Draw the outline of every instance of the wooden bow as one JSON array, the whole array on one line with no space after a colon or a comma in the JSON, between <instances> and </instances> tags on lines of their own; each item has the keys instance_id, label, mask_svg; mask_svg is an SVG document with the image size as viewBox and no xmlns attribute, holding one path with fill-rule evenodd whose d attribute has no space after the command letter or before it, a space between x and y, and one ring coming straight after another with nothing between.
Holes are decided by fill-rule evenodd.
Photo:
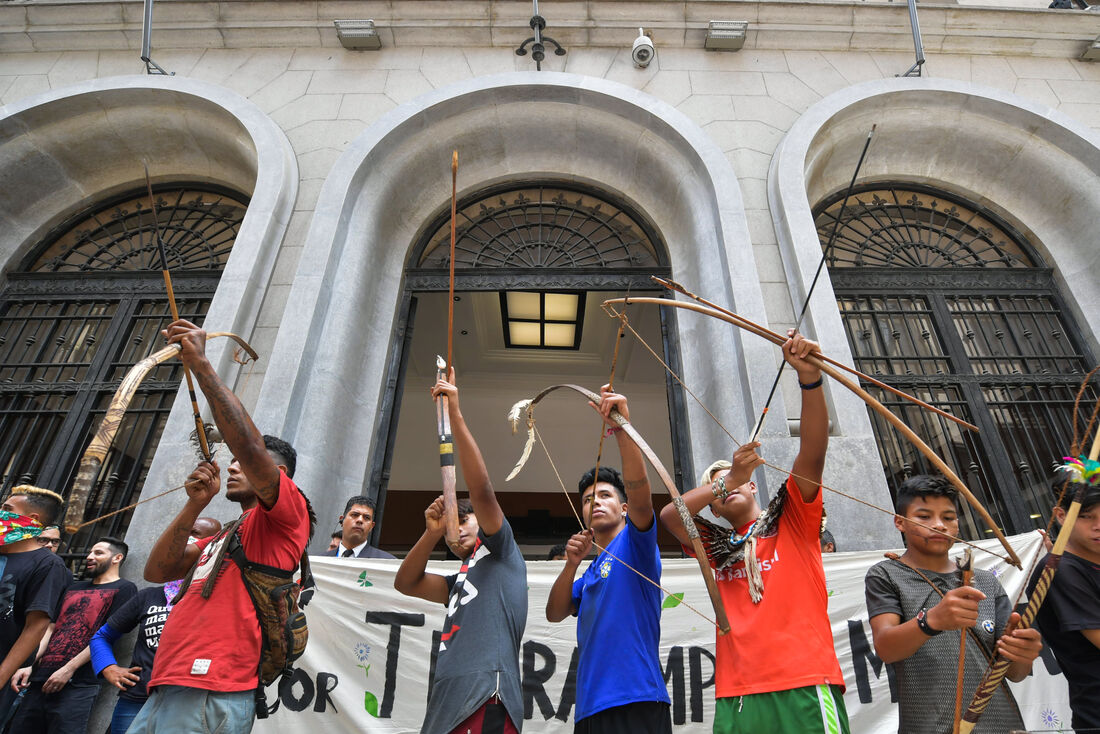
<instances>
[{"instance_id":1,"label":"wooden bow","mask_svg":"<svg viewBox=\"0 0 1100 734\"><path fill-rule=\"evenodd\" d=\"M127 409L139 385L152 368L181 353L183 347L179 344L171 344L148 356L137 363L128 371L112 399L97 431L82 457L78 472L71 487L64 523L65 532L75 534L82 522L88 500ZM224 337L235 340L253 361L259 356L250 345L239 336L226 332L215 332L207 335L208 339Z\"/></svg>"},{"instance_id":2,"label":"wooden bow","mask_svg":"<svg viewBox=\"0 0 1100 734\"><path fill-rule=\"evenodd\" d=\"M715 578L696 526L672 478L655 453L630 422L625 419L617 410L611 409L610 417L631 439L638 447L657 473L670 495L683 523L690 540L695 557L699 565L716 617L716 622L721 634L729 633L730 625L719 592ZM533 420L533 408L542 398L559 389L567 389L575 391L597 406L602 402L601 396L585 388L571 384L560 384L545 388L527 403L526 409L529 426ZM530 451L530 441L520 461L508 478L515 476L522 467ZM631 298L632 303L637 299Z\"/></svg>"},{"instance_id":3,"label":"wooden bow","mask_svg":"<svg viewBox=\"0 0 1100 734\"><path fill-rule=\"evenodd\" d=\"M1022 563L1002 532L986 509L947 464L905 423L856 383L846 377L837 369L827 362L821 352L814 352L805 359L858 396L883 418L892 425L931 462L968 502L993 532L1007 553L1005 560L1022 570ZM644 303L679 308L692 311L730 323L766 339L780 347L787 341L781 335L742 319L705 306L670 299L646 297L631 297L628 302L638 304ZM603 301L604 307L626 304L627 299L620 298Z\"/></svg>"},{"instance_id":4,"label":"wooden bow","mask_svg":"<svg viewBox=\"0 0 1100 734\"><path fill-rule=\"evenodd\" d=\"M1047 558L1024 611L1020 616L1018 626L1008 625L1003 634L1009 634L1016 629L1025 629L1032 625L1048 593L1079 514L1083 498L1088 485L1084 480L1077 484L1074 496L1052 549ZM986 671L962 720L960 730L961 734L970 734L1006 675L1012 662L998 654ZM1095 437L1088 456L1091 461L1096 461L1100 455L1100 430Z\"/></svg>"}]
</instances>

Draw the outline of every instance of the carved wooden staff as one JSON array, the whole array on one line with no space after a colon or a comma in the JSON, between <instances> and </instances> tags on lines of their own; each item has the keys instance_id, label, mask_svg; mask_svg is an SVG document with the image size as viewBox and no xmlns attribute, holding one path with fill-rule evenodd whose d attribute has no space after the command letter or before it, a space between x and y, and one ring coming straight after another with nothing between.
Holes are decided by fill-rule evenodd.
<instances>
[{"instance_id":1,"label":"carved wooden staff","mask_svg":"<svg viewBox=\"0 0 1100 734\"><path fill-rule=\"evenodd\" d=\"M955 705L954 714L953 734L960 734L963 689L965 677L965 649L967 638L967 628L960 629L960 638ZM955 561L961 576L961 586L969 586L973 577L972 549L966 548L960 558Z\"/></svg>"},{"instance_id":2,"label":"carved wooden staff","mask_svg":"<svg viewBox=\"0 0 1100 734\"><path fill-rule=\"evenodd\" d=\"M1023 629L1031 626L1050 588L1080 510L1083 497L1088 485L1084 480L1077 484L1073 500L1051 551L1048 555L1038 580L1017 626L1008 625L1003 634L1009 634L1017 628ZM998 654L983 677L963 718L960 730L960 734L970 734L992 698L993 694L1006 675L1011 662ZM1098 430L1088 456L1089 461L1096 461L1100 453L1100 432Z\"/></svg>"}]
</instances>

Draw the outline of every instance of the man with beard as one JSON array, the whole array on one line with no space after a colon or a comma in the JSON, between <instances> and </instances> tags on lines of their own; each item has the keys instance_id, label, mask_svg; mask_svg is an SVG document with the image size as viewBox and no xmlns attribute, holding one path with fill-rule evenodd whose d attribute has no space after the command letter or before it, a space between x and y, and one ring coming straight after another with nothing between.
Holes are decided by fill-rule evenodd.
<instances>
[{"instance_id":1,"label":"man with beard","mask_svg":"<svg viewBox=\"0 0 1100 734\"><path fill-rule=\"evenodd\" d=\"M87 574L92 579L74 583L65 591L56 623L43 639L42 652L33 668L22 668L13 678L13 688L28 687L10 728L13 732L82 733L86 731L88 721L99 687L90 663L88 644L92 636L108 617L138 593L133 582L120 578L119 569L128 551L126 544L116 538L104 537L93 546L84 562Z\"/></svg>"},{"instance_id":2,"label":"man with beard","mask_svg":"<svg viewBox=\"0 0 1100 734\"><path fill-rule=\"evenodd\" d=\"M234 457L227 469L226 498L239 504L243 514L214 537L187 544L196 520L221 489L220 470L216 463L202 461L185 482L186 503L153 546L145 567L145 580L159 584L187 576L179 598L163 627L149 685L151 694L128 730L132 734L160 731L219 731L228 734L250 732L259 702L258 671L261 658L262 629L238 564L230 556L230 533L235 535L248 562L288 571L296 570L312 532L314 517L305 497L292 480L298 454L288 442L261 434L239 400L221 379L205 354L206 332L188 321L179 320L163 332L170 343L181 344L180 358L191 371L210 404L216 426Z\"/></svg>"},{"instance_id":3,"label":"man with beard","mask_svg":"<svg viewBox=\"0 0 1100 734\"><path fill-rule=\"evenodd\" d=\"M393 555L370 545L368 539L375 525L376 504L371 498L364 496L354 496L347 501L344 513L337 519L341 526L341 535L338 543L322 555L329 556L361 558L371 558L394 559Z\"/></svg>"}]
</instances>

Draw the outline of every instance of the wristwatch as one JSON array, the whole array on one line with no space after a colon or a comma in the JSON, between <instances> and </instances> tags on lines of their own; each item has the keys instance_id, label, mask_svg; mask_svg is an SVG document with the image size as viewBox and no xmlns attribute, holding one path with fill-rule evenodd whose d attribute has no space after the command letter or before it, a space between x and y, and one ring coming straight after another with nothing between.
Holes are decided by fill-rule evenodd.
<instances>
[{"instance_id":1,"label":"wristwatch","mask_svg":"<svg viewBox=\"0 0 1100 734\"><path fill-rule=\"evenodd\" d=\"M923 633L930 637L940 634L943 630L936 630L931 627L926 620L927 614L927 608L922 608L915 616L918 626Z\"/></svg>"}]
</instances>

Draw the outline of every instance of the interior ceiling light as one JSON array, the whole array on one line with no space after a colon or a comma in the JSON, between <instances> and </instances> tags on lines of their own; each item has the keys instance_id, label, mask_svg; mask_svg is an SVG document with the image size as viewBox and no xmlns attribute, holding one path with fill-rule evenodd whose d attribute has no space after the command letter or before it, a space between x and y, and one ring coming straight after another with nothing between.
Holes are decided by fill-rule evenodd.
<instances>
[{"instance_id":1,"label":"interior ceiling light","mask_svg":"<svg viewBox=\"0 0 1100 734\"><path fill-rule=\"evenodd\" d=\"M578 349L580 345L585 301L585 294L581 292L508 291L499 293L505 346L509 348Z\"/></svg>"}]
</instances>

